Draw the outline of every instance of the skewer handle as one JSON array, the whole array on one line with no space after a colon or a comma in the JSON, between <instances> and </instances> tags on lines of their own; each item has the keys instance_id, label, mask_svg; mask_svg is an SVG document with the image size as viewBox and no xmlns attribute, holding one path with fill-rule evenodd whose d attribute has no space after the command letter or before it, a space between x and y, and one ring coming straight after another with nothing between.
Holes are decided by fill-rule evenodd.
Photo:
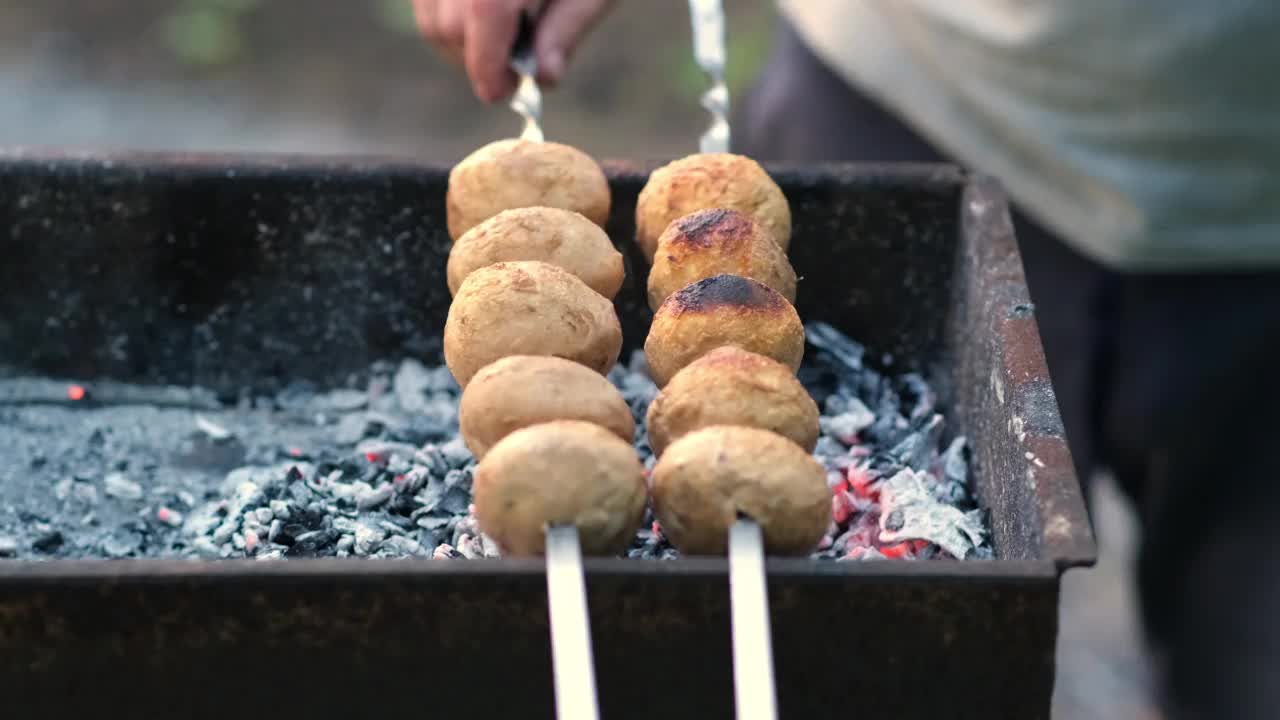
<instances>
[{"instance_id":1,"label":"skewer handle","mask_svg":"<svg viewBox=\"0 0 1280 720\"><path fill-rule=\"evenodd\" d=\"M762 530L754 520L740 518L729 530L729 553L736 716L739 720L776 720L777 716L769 608L764 561L764 547Z\"/></svg>"},{"instance_id":2,"label":"skewer handle","mask_svg":"<svg viewBox=\"0 0 1280 720\"><path fill-rule=\"evenodd\" d=\"M598 720L598 709L590 629L580 545L576 526L561 526L548 528L546 540L547 583L557 716L561 720Z\"/></svg>"}]
</instances>

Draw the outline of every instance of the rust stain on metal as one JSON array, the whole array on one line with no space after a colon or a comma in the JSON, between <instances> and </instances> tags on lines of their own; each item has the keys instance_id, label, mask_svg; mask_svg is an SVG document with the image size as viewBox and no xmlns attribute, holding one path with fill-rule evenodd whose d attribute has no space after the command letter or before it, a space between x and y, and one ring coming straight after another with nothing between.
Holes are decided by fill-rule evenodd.
<instances>
[{"instance_id":1,"label":"rust stain on metal","mask_svg":"<svg viewBox=\"0 0 1280 720\"><path fill-rule=\"evenodd\" d=\"M1000 323L1000 333L1005 350L1004 357L1004 366L1007 379L1012 385L1020 386L1032 381L1048 377L1048 369L1039 336L1037 323L1032 317L1024 318L1006 319Z\"/></svg>"}]
</instances>

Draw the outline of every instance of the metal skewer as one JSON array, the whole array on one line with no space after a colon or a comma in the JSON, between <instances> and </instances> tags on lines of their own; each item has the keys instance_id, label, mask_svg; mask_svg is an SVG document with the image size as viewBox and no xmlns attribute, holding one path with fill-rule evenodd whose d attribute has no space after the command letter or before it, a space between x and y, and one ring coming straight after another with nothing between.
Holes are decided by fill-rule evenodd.
<instances>
[{"instance_id":1,"label":"metal skewer","mask_svg":"<svg viewBox=\"0 0 1280 720\"><path fill-rule=\"evenodd\" d=\"M542 101L541 92L536 80L537 68L534 44L535 15L531 12L521 13L520 24L513 50L510 65L519 77L519 82L516 90L510 101L510 107L524 118L525 124L520 138L541 143L545 139L540 124L541 119Z\"/></svg>"},{"instance_id":2,"label":"metal skewer","mask_svg":"<svg viewBox=\"0 0 1280 720\"><path fill-rule=\"evenodd\" d=\"M547 586L557 719L562 720L598 720L598 710L592 646L580 544L577 528L570 524L548 527L545 546ZM533 41L538 9L537 5L522 15L509 66L519 75L519 83L509 106L524 118L525 124L520 138L540 143L545 139L540 125L542 104L541 93L536 80L537 67Z\"/></svg>"},{"instance_id":3,"label":"metal skewer","mask_svg":"<svg viewBox=\"0 0 1280 720\"><path fill-rule=\"evenodd\" d=\"M711 81L711 86L702 97L702 106L712 114L712 124L700 139L700 151L706 153L719 153L728 152L730 143L730 129L727 118L729 110L729 95L724 76L726 62L724 13L721 0L689 0L692 24L695 61Z\"/></svg>"},{"instance_id":4,"label":"metal skewer","mask_svg":"<svg viewBox=\"0 0 1280 720\"><path fill-rule=\"evenodd\" d=\"M740 517L729 531L729 558L736 715L741 720L776 720L777 714L769 608L764 562L763 534L759 525L750 518ZM689 0L692 25L695 60L711 81L711 86L702 98L702 105L712 114L712 123L700 139L700 152L728 152L731 134L728 121L729 95L723 75L726 63L724 14L721 0Z\"/></svg>"},{"instance_id":5,"label":"metal skewer","mask_svg":"<svg viewBox=\"0 0 1280 720\"><path fill-rule=\"evenodd\" d=\"M547 588L549 605L557 717L561 720L597 720L598 712L590 628L579 539L576 527L560 525L549 528L546 537Z\"/></svg>"},{"instance_id":6,"label":"metal skewer","mask_svg":"<svg viewBox=\"0 0 1280 720\"><path fill-rule=\"evenodd\" d=\"M769 608L764 562L763 534L759 524L748 518L740 517L729 531L729 559L736 715L741 720L775 720L777 716Z\"/></svg>"}]
</instances>

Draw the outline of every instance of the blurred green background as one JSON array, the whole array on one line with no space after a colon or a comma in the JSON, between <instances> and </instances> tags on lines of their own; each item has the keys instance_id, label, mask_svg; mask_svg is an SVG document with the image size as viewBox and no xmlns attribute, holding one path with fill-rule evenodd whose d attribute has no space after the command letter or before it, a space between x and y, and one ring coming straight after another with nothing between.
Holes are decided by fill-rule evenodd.
<instances>
[{"instance_id":1,"label":"blurred green background","mask_svg":"<svg viewBox=\"0 0 1280 720\"><path fill-rule=\"evenodd\" d=\"M474 100L461 73L441 60L418 38L408 0L0 0L0 144L306 152L368 152L453 161L481 143L518 132L519 122L504 106L485 106ZM565 84L546 98L545 126L550 137L575 144L598 156L652 161L693 151L707 119L697 102L706 82L692 61L687 3L682 0L623 0L580 49ZM727 1L730 85L739 99L766 58L774 20L773 6L766 0Z\"/></svg>"}]
</instances>

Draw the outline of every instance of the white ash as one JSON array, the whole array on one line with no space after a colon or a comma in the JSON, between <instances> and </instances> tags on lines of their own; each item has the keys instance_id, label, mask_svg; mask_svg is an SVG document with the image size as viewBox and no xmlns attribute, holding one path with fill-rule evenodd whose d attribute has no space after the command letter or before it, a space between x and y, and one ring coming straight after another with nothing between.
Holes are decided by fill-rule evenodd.
<instances>
[{"instance_id":1,"label":"white ash","mask_svg":"<svg viewBox=\"0 0 1280 720\"><path fill-rule=\"evenodd\" d=\"M984 543L986 532L976 511L965 513L956 507L939 501L928 487L928 476L924 473L918 473L909 468L905 468L884 483L881 492L880 542L894 543L904 540L926 540L937 545L954 557L963 559L977 546Z\"/></svg>"},{"instance_id":2,"label":"white ash","mask_svg":"<svg viewBox=\"0 0 1280 720\"><path fill-rule=\"evenodd\" d=\"M324 391L306 382L293 382L269 398L243 392L237 403L201 408L200 423L188 412L133 406L100 410L97 415L19 409L20 420L43 427L67 425L73 430L51 444L45 431L16 437L44 498L24 505L0 507L0 557L251 557L266 560L313 556L467 558L495 557L498 547L477 528L470 491L475 460L458 435L457 406L460 392L447 369L408 360L398 363L378 362L347 387ZM969 486L968 449L963 437L947 437L946 416L922 375L884 375L868 364L864 348L825 325L808 326L809 345L799 378L821 407L821 435L815 455L825 466L838 513L814 557L822 560L991 556ZM634 443L646 469L654 463L643 420L657 392L640 352L607 375L628 403L636 423ZM917 505L955 509L931 512L923 526L914 513L895 516L882 532L880 498L853 492L853 478L874 491L908 467L920 478L930 502ZM625 556L654 560L677 557L649 512ZM931 542L903 554L888 538ZM964 555L951 529L959 533L972 548ZM162 442L182 436L176 451ZM211 460L217 463L216 475L202 468Z\"/></svg>"},{"instance_id":3,"label":"white ash","mask_svg":"<svg viewBox=\"0 0 1280 720\"><path fill-rule=\"evenodd\" d=\"M128 479L124 474L118 472L109 474L103 479L104 491L107 495L124 500L138 500L142 498L144 493L141 485Z\"/></svg>"}]
</instances>

